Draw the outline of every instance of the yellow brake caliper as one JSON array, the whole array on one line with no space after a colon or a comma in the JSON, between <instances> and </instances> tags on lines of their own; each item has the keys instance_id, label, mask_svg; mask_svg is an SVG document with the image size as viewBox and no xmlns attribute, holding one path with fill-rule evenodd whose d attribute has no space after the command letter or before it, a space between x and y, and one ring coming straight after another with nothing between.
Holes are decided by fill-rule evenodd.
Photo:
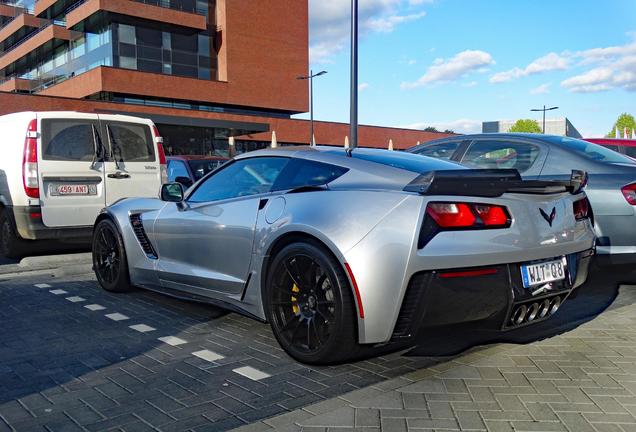
<instances>
[{"instance_id":1,"label":"yellow brake caliper","mask_svg":"<svg viewBox=\"0 0 636 432\"><path fill-rule=\"evenodd\" d=\"M300 309L297 302L297 298L296 297L292 295L291 297L293 313L296 315L300 312ZM292 292L294 293L298 293L300 291L296 284L294 283L292 288Z\"/></svg>"}]
</instances>

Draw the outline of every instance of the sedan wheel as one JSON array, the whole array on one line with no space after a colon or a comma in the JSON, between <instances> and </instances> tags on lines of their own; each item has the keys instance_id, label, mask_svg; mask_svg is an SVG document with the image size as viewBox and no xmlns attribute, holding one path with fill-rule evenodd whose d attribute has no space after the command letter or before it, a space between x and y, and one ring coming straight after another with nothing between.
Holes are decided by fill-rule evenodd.
<instances>
[{"instance_id":1,"label":"sedan wheel","mask_svg":"<svg viewBox=\"0 0 636 432\"><path fill-rule=\"evenodd\" d=\"M355 309L348 280L339 263L321 248L309 243L295 243L286 247L275 256L268 274L268 313L274 334L287 353L298 360L306 363L323 364L340 362L349 358L357 349L355 333Z\"/></svg>"},{"instance_id":2,"label":"sedan wheel","mask_svg":"<svg viewBox=\"0 0 636 432\"><path fill-rule=\"evenodd\" d=\"M99 283L106 291L121 292L129 291L131 287L129 279L128 268L123 241L114 223L108 219L104 219L98 223L94 230L92 248L93 267Z\"/></svg>"}]
</instances>

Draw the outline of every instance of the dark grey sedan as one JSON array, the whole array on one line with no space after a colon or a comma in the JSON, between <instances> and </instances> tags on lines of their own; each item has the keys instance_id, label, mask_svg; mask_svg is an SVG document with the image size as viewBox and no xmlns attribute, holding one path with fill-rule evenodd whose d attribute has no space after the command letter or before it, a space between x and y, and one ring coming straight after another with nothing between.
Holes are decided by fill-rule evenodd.
<instances>
[{"instance_id":1,"label":"dark grey sedan","mask_svg":"<svg viewBox=\"0 0 636 432\"><path fill-rule=\"evenodd\" d=\"M559 136L505 133L501 134L481 134L456 136L424 143L406 151L441 159L455 161L472 168L516 168L524 179L568 179L573 169L586 170L590 176L586 191L593 209L598 240L599 264L626 264L632 266L636 263L636 162L631 158L590 142Z\"/></svg>"}]
</instances>

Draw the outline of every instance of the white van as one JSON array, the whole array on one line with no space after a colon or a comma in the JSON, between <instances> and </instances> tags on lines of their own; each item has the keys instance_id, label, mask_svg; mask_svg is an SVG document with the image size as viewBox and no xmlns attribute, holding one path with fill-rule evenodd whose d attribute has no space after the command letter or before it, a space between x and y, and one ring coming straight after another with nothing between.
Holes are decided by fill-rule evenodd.
<instances>
[{"instance_id":1,"label":"white van","mask_svg":"<svg viewBox=\"0 0 636 432\"><path fill-rule=\"evenodd\" d=\"M166 163L161 138L155 125L151 120L128 116L71 112L24 112L0 116L0 254L9 257L19 257L28 250L29 240L58 239L81 241L91 239L93 222L102 208L126 197L155 197L166 178Z\"/></svg>"}]
</instances>

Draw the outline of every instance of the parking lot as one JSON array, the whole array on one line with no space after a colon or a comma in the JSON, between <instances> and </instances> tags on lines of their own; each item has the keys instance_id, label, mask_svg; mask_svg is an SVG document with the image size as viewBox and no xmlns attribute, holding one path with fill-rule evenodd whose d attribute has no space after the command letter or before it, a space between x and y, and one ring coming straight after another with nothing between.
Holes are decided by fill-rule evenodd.
<instances>
[{"instance_id":1,"label":"parking lot","mask_svg":"<svg viewBox=\"0 0 636 432\"><path fill-rule=\"evenodd\" d=\"M146 291L117 295L101 290L90 273L66 275L52 264L50 273L61 277L25 273L0 283L2 333L0 339L0 430L163 430L230 430L239 426L253 431L272 429L323 431L330 427L368 431L413 430L586 430L615 431L634 430L636 409L636 370L633 287L623 286L615 300L616 290L598 285L587 288L552 320L524 331L499 337L462 328L423 335L420 346L410 351L387 354L361 362L333 367L309 367L293 361L280 349L267 325L213 307L177 300ZM472 347L489 342L486 347Z\"/></svg>"}]
</instances>

